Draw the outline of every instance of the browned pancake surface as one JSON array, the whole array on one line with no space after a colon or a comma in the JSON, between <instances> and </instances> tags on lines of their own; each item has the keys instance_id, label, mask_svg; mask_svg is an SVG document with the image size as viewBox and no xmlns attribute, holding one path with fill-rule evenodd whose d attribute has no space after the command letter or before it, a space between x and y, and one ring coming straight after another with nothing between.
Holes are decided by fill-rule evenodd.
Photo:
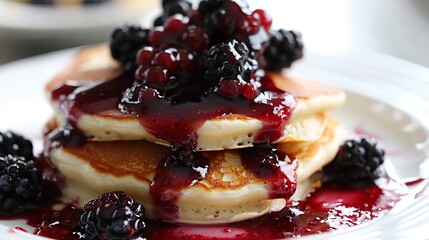
<instances>
[{"instance_id":1,"label":"browned pancake surface","mask_svg":"<svg viewBox=\"0 0 429 240\"><path fill-rule=\"evenodd\" d=\"M156 170L157 165L167 157L169 153L169 148L142 140L140 141L122 141L100 142L87 142L83 147L77 148L64 148L65 151L90 164L95 169L101 173L106 173L118 177L130 175L142 181L150 182ZM240 164L239 151L221 151L217 152L206 152L202 153L205 157L209 159L209 170L203 182L196 184L206 189L237 189L249 184L262 181L256 178L254 174L248 171ZM235 161L227 161L231 159Z\"/></svg>"}]
</instances>

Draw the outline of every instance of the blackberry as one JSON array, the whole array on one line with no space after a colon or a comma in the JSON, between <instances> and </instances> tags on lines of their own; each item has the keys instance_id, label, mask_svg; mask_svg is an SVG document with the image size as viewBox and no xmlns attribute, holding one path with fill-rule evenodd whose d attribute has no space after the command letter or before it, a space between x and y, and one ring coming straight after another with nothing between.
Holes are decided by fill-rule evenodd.
<instances>
[{"instance_id":1,"label":"blackberry","mask_svg":"<svg viewBox=\"0 0 429 240\"><path fill-rule=\"evenodd\" d=\"M142 236L146 226L145 219L145 211L143 205L136 203L134 199L123 192L112 192L108 193L104 193L96 199L89 202L84 206L84 213L81 215L79 223L81 233L86 240L95 240L116 239L114 240L136 239Z\"/></svg>"},{"instance_id":2,"label":"blackberry","mask_svg":"<svg viewBox=\"0 0 429 240\"><path fill-rule=\"evenodd\" d=\"M192 10L192 5L189 1L183 0L164 0L162 1L163 9L163 14L157 18L154 22L154 26L162 26L167 19L172 16L178 14L184 16L186 16L189 11Z\"/></svg>"},{"instance_id":3,"label":"blackberry","mask_svg":"<svg viewBox=\"0 0 429 240\"><path fill-rule=\"evenodd\" d=\"M249 56L249 50L244 43L234 40L227 43L221 43L210 48L206 55L204 60L205 74L205 81L211 85L217 84L222 80L232 80L236 79L242 82L250 82L254 71L258 68L258 64L256 60Z\"/></svg>"},{"instance_id":4,"label":"blackberry","mask_svg":"<svg viewBox=\"0 0 429 240\"><path fill-rule=\"evenodd\" d=\"M18 156L7 155L0 158L0 215L12 215L27 210L37 208L43 196L42 177L41 173L37 169L33 160L26 159Z\"/></svg>"},{"instance_id":5,"label":"blackberry","mask_svg":"<svg viewBox=\"0 0 429 240\"><path fill-rule=\"evenodd\" d=\"M206 0L199 3L198 11L200 14L197 19L201 19L201 23L196 23L197 21L191 21L196 24L201 24L210 37L210 41L214 44L230 41L233 39L246 43L249 48L251 48L253 56L253 50L258 51L263 47L264 42L266 42L268 38L267 32L271 25L268 15L263 10L257 10L252 12L246 2L241 0Z\"/></svg>"},{"instance_id":6,"label":"blackberry","mask_svg":"<svg viewBox=\"0 0 429 240\"><path fill-rule=\"evenodd\" d=\"M269 39L267 47L263 53L265 69L269 71L277 72L281 70L286 67L290 67L293 62L298 59L302 58L303 54L303 45L300 33L295 31L287 31L282 29L272 33Z\"/></svg>"},{"instance_id":7,"label":"blackberry","mask_svg":"<svg viewBox=\"0 0 429 240\"><path fill-rule=\"evenodd\" d=\"M339 185L364 185L372 183L376 179L380 177L382 171L380 167L384 162L384 157L385 153L383 149L379 147L375 141L364 138L361 138L356 140L347 140L340 148L333 161L328 165L324 167L323 171L325 176L325 180L329 182L333 182Z\"/></svg>"},{"instance_id":8,"label":"blackberry","mask_svg":"<svg viewBox=\"0 0 429 240\"><path fill-rule=\"evenodd\" d=\"M11 155L16 155L21 156L27 159L32 159L34 158L33 153L33 146L31 142L22 136L11 131L8 131L4 133L0 132L0 157L10 154Z\"/></svg>"},{"instance_id":9,"label":"blackberry","mask_svg":"<svg viewBox=\"0 0 429 240\"><path fill-rule=\"evenodd\" d=\"M194 150L190 147L186 146L170 146L170 154L162 165L163 171L158 171L154 178L153 184L157 185L158 187L163 185L169 188L174 189L180 189L185 186L192 186L196 181L204 179L209 168L207 160L202 154ZM152 192L157 189L151 189L152 194L158 195L163 193L158 191Z\"/></svg>"},{"instance_id":10,"label":"blackberry","mask_svg":"<svg viewBox=\"0 0 429 240\"><path fill-rule=\"evenodd\" d=\"M168 161L172 166L179 167L188 167L193 165L196 161L198 153L194 150L191 148L185 146L181 146L177 147L172 146L170 149L170 155L168 159Z\"/></svg>"},{"instance_id":11,"label":"blackberry","mask_svg":"<svg viewBox=\"0 0 429 240\"><path fill-rule=\"evenodd\" d=\"M201 0L198 7L198 11L202 13L203 14L208 14L213 12L216 10L221 8L223 4L223 0Z\"/></svg>"},{"instance_id":12,"label":"blackberry","mask_svg":"<svg viewBox=\"0 0 429 240\"><path fill-rule=\"evenodd\" d=\"M134 25L124 25L115 29L112 34L110 41L110 48L112 57L122 63L125 71L135 70L136 66L135 62L136 60L136 55L139 49L149 44L148 40L149 36L149 29L144 29L138 26Z\"/></svg>"},{"instance_id":13,"label":"blackberry","mask_svg":"<svg viewBox=\"0 0 429 240\"><path fill-rule=\"evenodd\" d=\"M280 160L277 153L277 150L271 146L263 144L264 145L257 145L252 148L245 148L240 150L240 153L244 156L252 156L247 158L246 157L246 161L252 161L254 165L254 173L259 177L265 178L275 176L278 171L279 171L280 167Z\"/></svg>"}]
</instances>

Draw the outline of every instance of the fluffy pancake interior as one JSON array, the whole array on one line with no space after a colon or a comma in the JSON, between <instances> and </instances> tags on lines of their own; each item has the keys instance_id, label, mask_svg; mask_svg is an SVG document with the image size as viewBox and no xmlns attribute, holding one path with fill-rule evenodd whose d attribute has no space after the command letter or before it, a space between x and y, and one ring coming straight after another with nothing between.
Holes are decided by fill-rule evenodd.
<instances>
[{"instance_id":1,"label":"fluffy pancake interior","mask_svg":"<svg viewBox=\"0 0 429 240\"><path fill-rule=\"evenodd\" d=\"M79 199L81 204L95 198L103 192L119 190L125 191L144 204L150 216L152 205L152 201L149 195L150 182L153 178L157 164L167 156L168 148L144 141L114 141L110 142L90 142L80 148L64 148L54 149L51 154L51 162L66 176L68 183L64 193L68 201ZM238 221L259 216L271 211L280 211L286 204L285 199L269 199L266 182L262 179L258 179L253 173L248 171L242 166L241 157L237 150L227 150L229 151L206 152L202 153L210 160L210 167L205 179L190 187L182 190L178 205L180 209L178 222L197 223L222 223ZM309 187L307 179L333 158L338 148L340 136L338 123L331 118L327 118L328 123L321 137L317 140L304 146L302 142L297 142L286 145L279 145L279 149L284 149L287 154L297 157L299 161L297 173L298 183L298 190L293 199L299 199L305 197Z\"/></svg>"}]
</instances>

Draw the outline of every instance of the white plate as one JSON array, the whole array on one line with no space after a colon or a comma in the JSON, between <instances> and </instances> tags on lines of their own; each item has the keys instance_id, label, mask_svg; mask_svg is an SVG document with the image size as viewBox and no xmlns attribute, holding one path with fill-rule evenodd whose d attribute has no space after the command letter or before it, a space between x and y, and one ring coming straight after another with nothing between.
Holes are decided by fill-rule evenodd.
<instances>
[{"instance_id":1,"label":"white plate","mask_svg":"<svg viewBox=\"0 0 429 240\"><path fill-rule=\"evenodd\" d=\"M376 137L384 144L390 161L396 169L400 178L421 177L429 177L429 163L426 161L429 155L429 104L428 99L429 83L426 79L429 75L429 70L400 60L378 55L363 56L352 54L340 56L323 56L307 55L306 60L295 65L291 73L303 75L342 87L348 92L348 100L345 106L335 113L342 121L347 129L367 132ZM67 50L60 52L23 60L0 67L0 130L12 129L32 138L36 141L35 147L41 150L41 129L52 113L43 93L43 86L67 61L75 50ZM424 228L429 226L429 194L416 194L425 185L420 185L409 194L406 199L384 217L360 226L332 233L309 236L308 239L346 239L423 239L427 236ZM23 222L2 221L0 227L0 235L13 239L38 239L30 234L9 230Z\"/></svg>"}]
</instances>

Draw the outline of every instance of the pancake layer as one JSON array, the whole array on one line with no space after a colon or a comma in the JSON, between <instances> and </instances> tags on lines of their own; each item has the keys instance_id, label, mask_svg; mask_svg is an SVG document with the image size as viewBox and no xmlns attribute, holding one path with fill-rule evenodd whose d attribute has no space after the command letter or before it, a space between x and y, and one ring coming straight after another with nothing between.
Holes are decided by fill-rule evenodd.
<instances>
[{"instance_id":1,"label":"pancake layer","mask_svg":"<svg viewBox=\"0 0 429 240\"><path fill-rule=\"evenodd\" d=\"M149 189L159 162L166 158L168 153L168 148L145 141L121 141L99 142L92 141L80 148L54 148L51 153L51 161L67 179L67 186L64 191L65 198L69 201L78 199L83 204L105 192L122 190L144 204L149 215L154 217L154 204L149 193ZM271 198L269 190L269 182L258 177L243 166L240 150L224 150L226 151L208 152L201 153L209 160L209 168L205 178L188 187L181 190L177 204L179 209L177 222L196 223L200 224L233 222L260 216L271 211L278 211L285 207L287 201L282 198ZM310 177L333 158L340 144L341 139L340 128L337 121L330 117L326 117L326 125L320 138L312 142L292 142L285 144L279 144L278 148L288 156L282 162L286 172L291 169L296 161L290 161L296 157L298 166L296 172L298 184L298 190L292 199L303 199L311 186Z\"/></svg>"},{"instance_id":2,"label":"pancake layer","mask_svg":"<svg viewBox=\"0 0 429 240\"><path fill-rule=\"evenodd\" d=\"M281 137L275 143L294 141L313 141L320 136L320 132L313 129L322 129L323 121L318 114L341 106L345 100L345 95L342 90L314 82L306 79L294 77L286 77L276 74L272 74L272 78L277 87L292 94L296 98L297 104L291 119L285 126ZM241 114L230 114L226 113L221 116L206 120L195 132L197 136L196 150L207 151L243 148L253 146L256 136L264 125L260 120ZM164 145L170 145L167 141L156 137L148 131L138 118L129 114L125 114L115 108L101 111L95 114L89 114L85 112L74 113L80 117L76 120L77 127L93 140L103 141L122 140L139 140L143 139ZM118 64L110 58L110 54L106 46L95 46L80 51L65 69L56 77L46 85L46 90L49 95L57 87L63 84L73 82L77 84L96 84L119 76L122 72ZM65 108L54 101L53 105L56 110L56 115L61 125L65 123L70 113L63 109ZM292 101L292 99L285 99L285 101Z\"/></svg>"}]
</instances>

